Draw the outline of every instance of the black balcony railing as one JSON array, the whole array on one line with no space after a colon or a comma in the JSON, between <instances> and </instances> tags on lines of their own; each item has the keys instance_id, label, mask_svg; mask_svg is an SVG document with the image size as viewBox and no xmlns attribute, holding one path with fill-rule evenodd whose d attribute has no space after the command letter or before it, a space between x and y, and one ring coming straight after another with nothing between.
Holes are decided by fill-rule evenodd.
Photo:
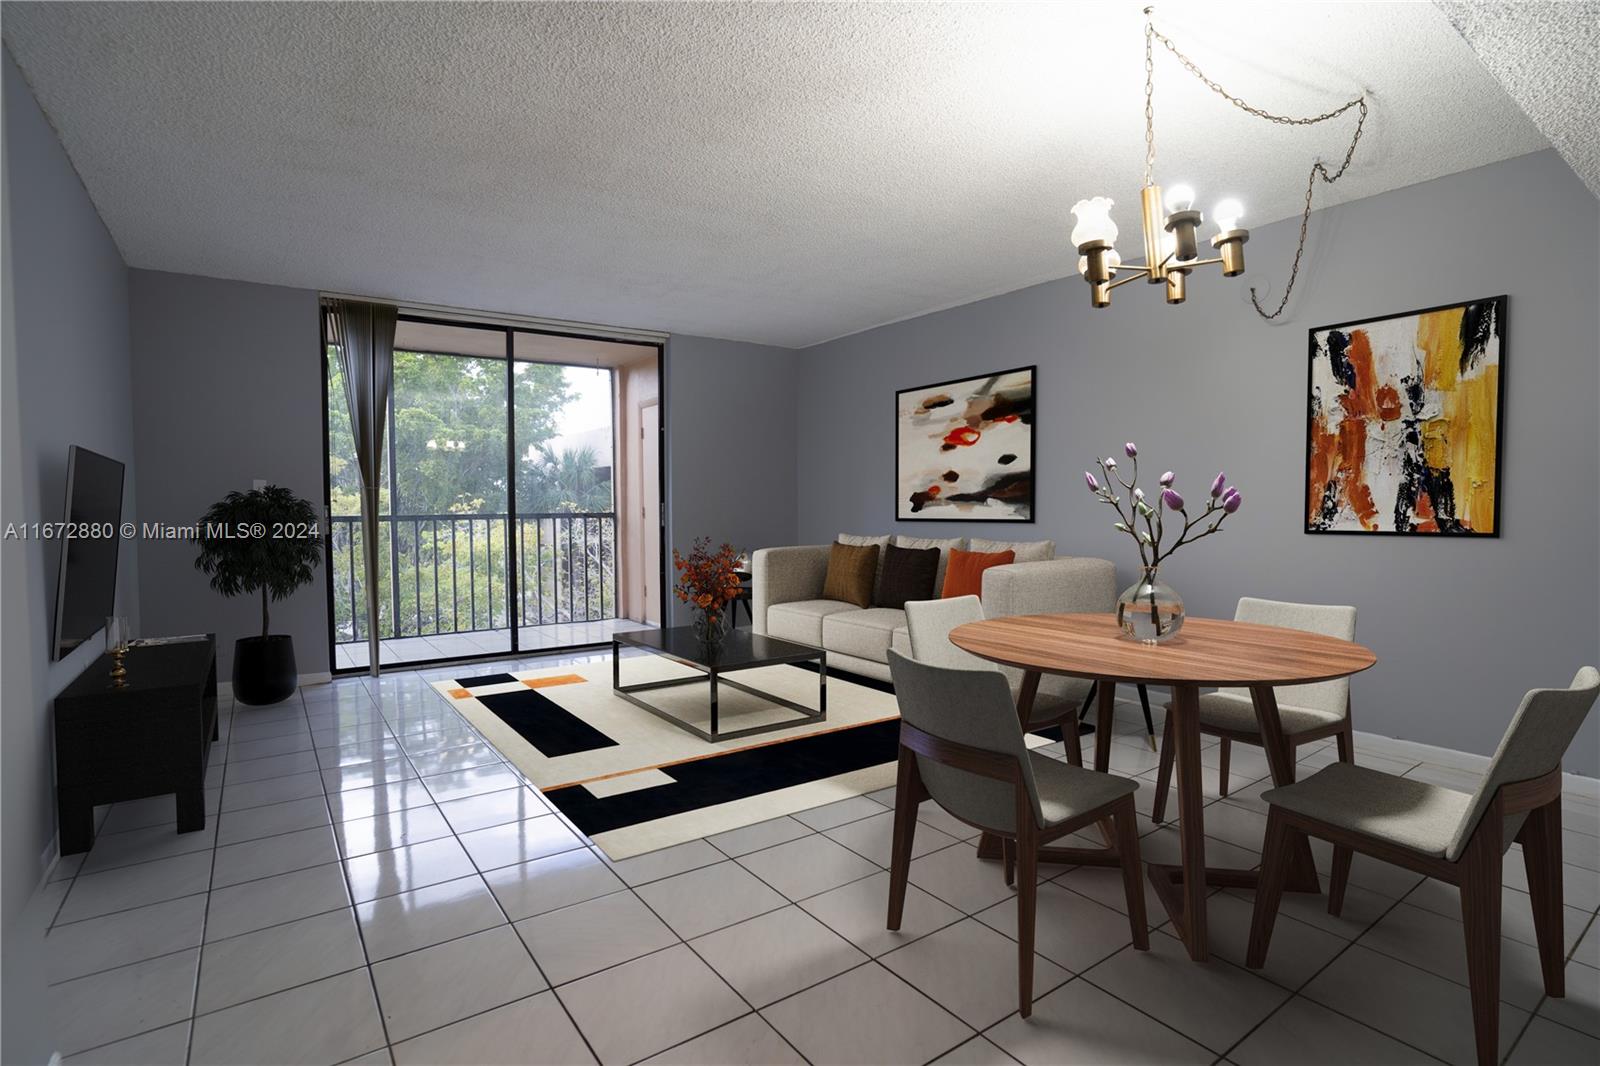
<instances>
[{"instance_id":1,"label":"black balcony railing","mask_svg":"<svg viewBox=\"0 0 1600 1066\"><path fill-rule=\"evenodd\" d=\"M595 513L393 515L378 519L380 639L496 630L517 626L596 621L616 617L616 515ZM355 515L330 518L329 556L334 578L335 643L366 641L362 519Z\"/></svg>"}]
</instances>

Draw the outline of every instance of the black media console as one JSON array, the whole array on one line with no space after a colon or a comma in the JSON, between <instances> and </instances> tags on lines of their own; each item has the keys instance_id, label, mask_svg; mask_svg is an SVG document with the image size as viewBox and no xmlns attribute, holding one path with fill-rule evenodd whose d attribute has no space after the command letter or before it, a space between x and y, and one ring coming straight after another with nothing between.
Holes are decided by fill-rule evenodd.
<instances>
[{"instance_id":1,"label":"black media console","mask_svg":"<svg viewBox=\"0 0 1600 1066\"><path fill-rule=\"evenodd\" d=\"M209 634L205 639L129 648L124 661L127 672L125 688L112 686L113 657L105 653L55 698L54 708L60 847L62 856L87 851L93 842L95 806L175 792L178 833L205 828L204 780L212 742L217 738L217 684L215 638Z\"/></svg>"}]
</instances>

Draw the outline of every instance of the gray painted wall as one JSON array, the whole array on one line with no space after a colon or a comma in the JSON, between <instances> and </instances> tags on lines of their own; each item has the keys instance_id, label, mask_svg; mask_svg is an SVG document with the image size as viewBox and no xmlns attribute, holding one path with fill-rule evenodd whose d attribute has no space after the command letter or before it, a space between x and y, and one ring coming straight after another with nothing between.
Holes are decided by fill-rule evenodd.
<instances>
[{"instance_id":1,"label":"gray painted wall","mask_svg":"<svg viewBox=\"0 0 1600 1066\"><path fill-rule=\"evenodd\" d=\"M1298 228L1295 220L1261 228L1247 245L1249 273L1232 282L1210 272L1191 279L1189 304L1172 308L1139 283L1117 290L1112 308L1093 310L1078 279L1053 282L830 342L801 353L799 425L809 427L798 455L799 540L822 543L841 531L1000 536L1007 526L892 522L894 390L993 369L1039 364L1038 522L1010 529L1019 539L1054 537L1063 553L1112 557L1125 583L1132 580L1132 552L1082 485L1081 471L1132 438L1155 471L1170 467L1196 492L1222 467L1246 494L1246 506L1218 537L1182 550L1164 572L1194 613L1227 617L1240 594L1357 605L1359 635L1381 661L1352 688L1357 729L1482 753L1491 753L1524 690L1566 684L1580 665L1600 660L1600 518L1594 488L1600 475L1596 398L1600 387L1600 321L1596 288L1600 206L1554 152L1545 151L1314 214L1307 257L1290 312L1276 325L1261 321L1247 302L1250 283L1281 293ZM1502 537L1486 541L1310 536L1302 532L1307 328L1508 292ZM1600 770L1600 729L1592 715L1565 765L1588 775Z\"/></svg>"},{"instance_id":2,"label":"gray painted wall","mask_svg":"<svg viewBox=\"0 0 1600 1066\"><path fill-rule=\"evenodd\" d=\"M667 421L668 519L667 581L669 590L674 580L670 559L672 547L687 552L696 536L710 536L715 544L727 541L744 550L794 542L798 530L794 482L796 466L798 370L802 356L790 349L689 336L673 336L667 344L665 417ZM687 610L673 600L672 608L679 622L687 622Z\"/></svg>"},{"instance_id":3,"label":"gray painted wall","mask_svg":"<svg viewBox=\"0 0 1600 1066\"><path fill-rule=\"evenodd\" d=\"M284 484L320 505L323 498L321 365L317 337L316 292L150 271L130 271L137 457L147 476L141 505L144 521L192 523L210 502L258 477ZM790 541L796 536L794 478L796 353L786 349L696 337L673 337L666 348L668 551L704 534L750 547ZM256 603L217 597L193 565L194 551L188 543L145 543L141 567L146 629L151 632L217 631L222 676L229 672L233 639L256 631ZM273 630L293 634L301 673L328 671L325 584L319 579L274 608Z\"/></svg>"},{"instance_id":4,"label":"gray painted wall","mask_svg":"<svg viewBox=\"0 0 1600 1066\"><path fill-rule=\"evenodd\" d=\"M67 446L78 443L129 464L123 515L137 518L128 328L127 272L117 249L8 52L3 61L4 277L3 488L5 522L59 521L63 517ZM43 1061L51 1050L37 1027L38 974L27 972L31 955L12 946L35 932L22 913L43 872L39 861L55 836L50 700L105 649L98 637L55 664L48 659L60 544L54 541L6 539L0 551L4 590L3 649L4 700L0 720L0 834L3 838L4 994L4 1061ZM137 619L140 549L124 541L118 572L117 610Z\"/></svg>"},{"instance_id":5,"label":"gray painted wall","mask_svg":"<svg viewBox=\"0 0 1600 1066\"><path fill-rule=\"evenodd\" d=\"M322 509L324 501L322 364L318 334L318 294L311 291L143 270L130 271L136 455L146 475L140 500L144 522L191 524L214 502L232 490L248 491L256 478L285 486ZM253 597L221 598L194 567L195 547L188 541L148 541L141 545L141 599L148 632L172 634L214 631L218 636L219 678L230 678L234 640L260 633L260 601ZM298 669L303 675L329 671L325 578L319 568L315 581L272 606L272 630L293 635Z\"/></svg>"}]
</instances>

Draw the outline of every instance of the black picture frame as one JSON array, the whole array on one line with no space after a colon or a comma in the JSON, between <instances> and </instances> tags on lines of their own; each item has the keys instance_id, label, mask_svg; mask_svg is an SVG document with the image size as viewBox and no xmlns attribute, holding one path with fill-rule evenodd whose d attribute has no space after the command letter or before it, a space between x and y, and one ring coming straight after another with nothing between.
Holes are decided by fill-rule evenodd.
<instances>
[{"instance_id":1,"label":"black picture frame","mask_svg":"<svg viewBox=\"0 0 1600 1066\"><path fill-rule=\"evenodd\" d=\"M953 522L1010 525L1029 525L1037 522L1038 454L1037 414L1039 403L1037 363L988 372L981 372L896 390L894 398L895 462L892 517L895 522ZM901 398L908 393L917 393L958 384L1020 373L1028 373L1032 399L1032 420L1028 424L1028 458L1030 478L1026 517L992 517L955 513L939 508L932 514L921 513L901 515L901 473L903 461L899 431Z\"/></svg>"},{"instance_id":2,"label":"black picture frame","mask_svg":"<svg viewBox=\"0 0 1600 1066\"><path fill-rule=\"evenodd\" d=\"M1306 535L1472 540L1499 538L1502 531L1502 499L1506 418L1506 368L1509 349L1507 308L1508 294L1452 302L1313 327L1307 331L1307 343L1305 403L1306 435L1303 473L1302 528ZM1496 392L1493 530L1487 533L1473 530L1431 531L1384 529L1316 529L1311 520L1311 475L1314 451L1312 394L1318 334L1471 306L1476 304L1493 304L1499 347Z\"/></svg>"}]
</instances>

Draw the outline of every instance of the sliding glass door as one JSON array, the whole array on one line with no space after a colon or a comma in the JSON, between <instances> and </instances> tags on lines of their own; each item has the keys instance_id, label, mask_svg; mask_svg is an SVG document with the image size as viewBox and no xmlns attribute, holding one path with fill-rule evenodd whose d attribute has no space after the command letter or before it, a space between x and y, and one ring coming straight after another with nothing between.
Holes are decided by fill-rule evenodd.
<instances>
[{"instance_id":1,"label":"sliding glass door","mask_svg":"<svg viewBox=\"0 0 1600 1066\"><path fill-rule=\"evenodd\" d=\"M638 361L640 346L402 315L396 332L393 388L384 444L387 469L380 492L378 628L382 665L429 663L603 643L618 624L620 582L616 490L618 369L606 364L605 355ZM335 670L365 669L368 653L359 499L353 447L335 349L327 357L330 615ZM588 365L559 361L590 358ZM645 354L659 361L654 345Z\"/></svg>"}]
</instances>

